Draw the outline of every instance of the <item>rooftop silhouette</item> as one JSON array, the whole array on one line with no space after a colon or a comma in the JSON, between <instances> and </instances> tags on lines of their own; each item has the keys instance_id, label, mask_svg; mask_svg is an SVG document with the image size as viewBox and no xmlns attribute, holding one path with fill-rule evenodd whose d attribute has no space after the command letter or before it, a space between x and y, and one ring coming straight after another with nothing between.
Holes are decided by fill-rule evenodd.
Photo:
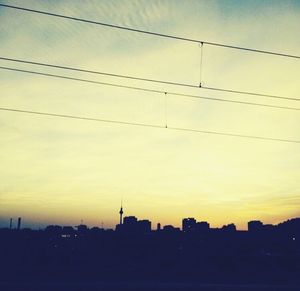
<instances>
[{"instance_id":1,"label":"rooftop silhouette","mask_svg":"<svg viewBox=\"0 0 300 291\"><path fill-rule=\"evenodd\" d=\"M120 222L115 229L105 229L101 227L91 227L81 224L75 227L69 226L50 225L42 230L33 230L21 227L21 218L18 218L17 228L12 228L13 219L9 219L9 227L0 229L1 250L2 254L1 260L4 267L0 275L2 280L53 280L112 280L116 282L130 281L139 282L176 282L227 283L300 284L300 218L294 218L275 225L264 224L260 221L253 220L248 223L248 231L237 230L234 224L229 224L219 228L211 228L209 223L205 221L198 222L194 217L182 218L182 229L169 225L161 226L159 223L154 231L151 227L151 221L146 219L139 220L136 216L123 216L123 206L119 211Z\"/></svg>"}]
</instances>

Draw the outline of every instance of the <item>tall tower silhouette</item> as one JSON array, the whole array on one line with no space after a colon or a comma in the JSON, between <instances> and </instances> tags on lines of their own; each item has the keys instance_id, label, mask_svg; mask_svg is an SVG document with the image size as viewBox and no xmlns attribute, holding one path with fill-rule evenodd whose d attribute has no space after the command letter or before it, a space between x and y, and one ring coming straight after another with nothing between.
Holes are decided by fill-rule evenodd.
<instances>
[{"instance_id":1,"label":"tall tower silhouette","mask_svg":"<svg viewBox=\"0 0 300 291\"><path fill-rule=\"evenodd\" d=\"M123 209L122 204L123 204L121 199L121 207L119 212L120 216L120 226L123 222Z\"/></svg>"}]
</instances>

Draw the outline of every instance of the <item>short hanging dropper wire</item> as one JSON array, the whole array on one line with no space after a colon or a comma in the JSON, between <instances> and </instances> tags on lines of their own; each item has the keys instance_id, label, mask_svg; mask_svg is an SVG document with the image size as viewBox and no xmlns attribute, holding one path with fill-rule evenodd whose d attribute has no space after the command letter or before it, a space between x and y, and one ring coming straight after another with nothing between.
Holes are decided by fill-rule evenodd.
<instances>
[{"instance_id":1,"label":"short hanging dropper wire","mask_svg":"<svg viewBox=\"0 0 300 291\"><path fill-rule=\"evenodd\" d=\"M164 111L165 115L165 127L168 128L168 121L167 117L168 119L167 112L168 114L167 109L168 104L167 101L168 101L167 98L167 92L165 92L164 95L165 99L164 97L164 101L165 105L164 103L165 107L164 105L165 109L165 113Z\"/></svg>"},{"instance_id":2,"label":"short hanging dropper wire","mask_svg":"<svg viewBox=\"0 0 300 291\"><path fill-rule=\"evenodd\" d=\"M203 57L204 43L202 42L199 43L200 48L201 52L200 50L200 65L199 80L199 86L201 89L202 85L202 81L203 67Z\"/></svg>"}]
</instances>

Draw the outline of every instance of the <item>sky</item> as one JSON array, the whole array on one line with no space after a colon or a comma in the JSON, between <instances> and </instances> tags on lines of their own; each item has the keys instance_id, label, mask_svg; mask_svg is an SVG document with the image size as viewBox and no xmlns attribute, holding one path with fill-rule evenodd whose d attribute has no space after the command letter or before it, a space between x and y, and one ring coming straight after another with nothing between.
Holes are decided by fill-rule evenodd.
<instances>
[{"instance_id":1,"label":"sky","mask_svg":"<svg viewBox=\"0 0 300 291\"><path fill-rule=\"evenodd\" d=\"M23 227L43 227L48 224L102 226L112 229L119 220L118 213L122 198L125 215L134 215L141 219L151 219L153 229L157 223L180 226L183 217L194 217L199 221L208 221L213 228L234 222L239 229L246 229L248 220L258 219L266 223L276 223L300 215L300 144L250 139L157 128L143 127L41 116L12 112L0 111L0 226L7 226L10 218L23 217ZM174 127L296 140L300 140L300 111L221 102L152 93L52 78L9 71L0 69L0 107L55 113L129 122ZM98 26L0 7L0 57L21 59L100 71L198 85L200 81L201 47L196 43L191 43ZM124 26L207 41L300 55L300 1L53 1L1 1L1 4L14 5ZM206 86L300 98L300 60L205 45L202 50L201 83ZM22 64L0 60L0 66L37 71L99 81L195 95L300 108L299 101L285 100L152 83Z\"/></svg>"}]
</instances>

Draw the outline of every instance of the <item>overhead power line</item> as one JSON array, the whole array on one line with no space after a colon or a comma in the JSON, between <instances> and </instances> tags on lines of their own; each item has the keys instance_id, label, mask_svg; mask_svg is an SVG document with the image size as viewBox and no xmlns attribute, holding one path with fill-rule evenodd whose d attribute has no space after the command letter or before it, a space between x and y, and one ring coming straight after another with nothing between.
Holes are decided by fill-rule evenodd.
<instances>
[{"instance_id":1,"label":"overhead power line","mask_svg":"<svg viewBox=\"0 0 300 291\"><path fill-rule=\"evenodd\" d=\"M107 76L134 80L169 85L173 85L177 86L193 88L198 89L202 89L227 92L246 95L255 96L259 96L269 98L278 99L282 99L296 101L300 101L300 98L289 97L285 96L265 94L263 93L251 92L234 90L223 88L203 86L200 82L200 86L196 85L178 82L174 82L162 80L146 78L135 76L125 75L119 74L92 70L67 66L63 66L59 65L46 63L42 62L37 62L12 58L0 57L0 60L8 61L40 66L73 71Z\"/></svg>"},{"instance_id":2,"label":"overhead power line","mask_svg":"<svg viewBox=\"0 0 300 291\"><path fill-rule=\"evenodd\" d=\"M118 25L101 22L86 19L60 14L22 7L4 4L0 4L0 6L12 9L45 15L55 17L71 20L77 21L90 24L103 26L118 29L139 33L150 35L182 41L196 43L200 43L208 45L227 48L252 52L279 56L297 59L300 59L300 56L296 55L282 53L245 47L226 44L195 39L184 37L177 36L154 32Z\"/></svg>"},{"instance_id":3,"label":"overhead power line","mask_svg":"<svg viewBox=\"0 0 300 291\"><path fill-rule=\"evenodd\" d=\"M170 95L183 97L188 98L208 100L213 101L233 103L247 105L259 106L264 107L299 111L300 108L294 107L279 106L275 105L258 103L242 101L240 101L229 99L218 98L201 96L168 91L159 90L140 87L131 86L112 83L106 82L97 81L86 79L54 74L39 72L30 70L26 70L14 68L0 66L0 69L6 70L23 73L38 75L47 77L56 78L75 81L94 84L114 87L134 90L160 94L166 94ZM300 98L295 100L300 101Z\"/></svg>"},{"instance_id":4,"label":"overhead power line","mask_svg":"<svg viewBox=\"0 0 300 291\"><path fill-rule=\"evenodd\" d=\"M26 64L35 65L54 68L74 71L87 73L101 75L107 76L114 77L129 79L133 80L149 82L163 84L170 85L185 86L183 87L199 88L199 86L191 84L161 80L146 78L139 77L135 76L124 75L120 74L104 72L86 69L72 67L68 66L64 66L52 64L41 62L37 62L25 60L11 58L1 57L0 55L0 60L4 60L6 61L22 63Z\"/></svg>"},{"instance_id":5,"label":"overhead power line","mask_svg":"<svg viewBox=\"0 0 300 291\"><path fill-rule=\"evenodd\" d=\"M243 94L255 96L266 97L268 98L283 99L295 101L300 101L300 98L290 97L275 95L261 93L245 91L235 90L228 89L224 88L212 87L206 86L202 86L203 89L211 90L215 91L226 92L230 93Z\"/></svg>"},{"instance_id":6,"label":"overhead power line","mask_svg":"<svg viewBox=\"0 0 300 291\"><path fill-rule=\"evenodd\" d=\"M29 114L40 115L54 117L74 119L89 121L101 122L115 124L127 125L144 127L161 128L172 130L190 132L208 134L218 135L225 136L242 138L253 139L273 141L281 142L294 143L300 143L300 140L295 140L279 138L275 138L259 136L246 135L238 134L223 132L215 131L201 130L185 128L173 127L169 127L144 123L139 123L120 121L117 120L103 119L89 117L72 115L60 114L35 111L26 110L11 108L0 107L0 110L4 111Z\"/></svg>"}]
</instances>

